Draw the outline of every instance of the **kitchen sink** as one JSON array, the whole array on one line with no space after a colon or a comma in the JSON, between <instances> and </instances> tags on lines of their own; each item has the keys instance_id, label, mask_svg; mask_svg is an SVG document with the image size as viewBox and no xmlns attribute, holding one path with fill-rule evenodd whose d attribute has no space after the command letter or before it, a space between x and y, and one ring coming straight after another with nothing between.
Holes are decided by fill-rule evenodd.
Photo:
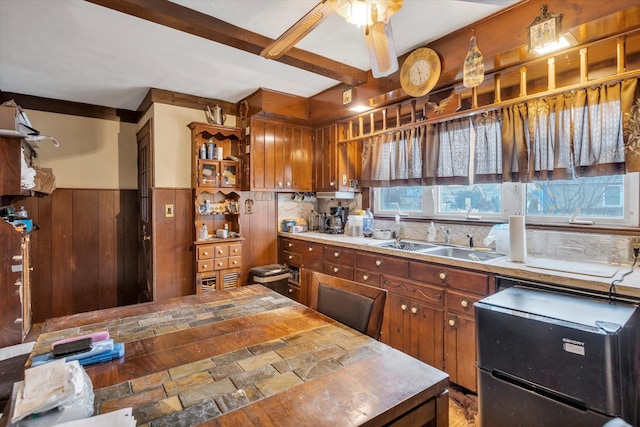
<instances>
[{"instance_id":1,"label":"kitchen sink","mask_svg":"<svg viewBox=\"0 0 640 427\"><path fill-rule=\"evenodd\" d=\"M380 244L376 244L375 246L383 248L394 249L400 250L408 252L421 252L439 247L438 245L410 242L403 241L399 243L393 242L388 242Z\"/></svg>"},{"instance_id":2,"label":"kitchen sink","mask_svg":"<svg viewBox=\"0 0 640 427\"><path fill-rule=\"evenodd\" d=\"M503 257L504 255L493 252L477 251L477 250L454 247L440 247L424 252L430 255L440 256L459 259L476 261L485 262L494 259Z\"/></svg>"}]
</instances>

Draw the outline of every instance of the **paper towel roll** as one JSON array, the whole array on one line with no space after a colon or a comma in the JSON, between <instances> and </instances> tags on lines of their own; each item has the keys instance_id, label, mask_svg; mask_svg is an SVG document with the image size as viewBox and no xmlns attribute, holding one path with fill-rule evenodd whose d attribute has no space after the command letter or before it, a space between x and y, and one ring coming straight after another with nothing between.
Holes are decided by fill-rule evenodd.
<instances>
[{"instance_id":1,"label":"paper towel roll","mask_svg":"<svg viewBox=\"0 0 640 427\"><path fill-rule=\"evenodd\" d=\"M509 240L510 244L509 255L510 260L514 262L525 262L527 253L526 244L525 216L515 215L509 217Z\"/></svg>"}]
</instances>

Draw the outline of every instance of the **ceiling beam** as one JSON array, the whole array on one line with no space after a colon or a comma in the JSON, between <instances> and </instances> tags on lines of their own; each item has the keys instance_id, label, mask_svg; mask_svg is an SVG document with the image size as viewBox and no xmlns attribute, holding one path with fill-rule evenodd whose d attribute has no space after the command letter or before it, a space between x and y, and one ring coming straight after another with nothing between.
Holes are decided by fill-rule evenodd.
<instances>
[{"instance_id":1,"label":"ceiling beam","mask_svg":"<svg viewBox=\"0 0 640 427\"><path fill-rule=\"evenodd\" d=\"M272 39L236 26L211 16L166 0L85 0L91 3L197 36L257 55L266 47L272 43ZM274 60L300 69L330 78L350 85L357 86L366 82L368 78L367 72L304 50L293 48L281 57Z\"/></svg>"}]
</instances>

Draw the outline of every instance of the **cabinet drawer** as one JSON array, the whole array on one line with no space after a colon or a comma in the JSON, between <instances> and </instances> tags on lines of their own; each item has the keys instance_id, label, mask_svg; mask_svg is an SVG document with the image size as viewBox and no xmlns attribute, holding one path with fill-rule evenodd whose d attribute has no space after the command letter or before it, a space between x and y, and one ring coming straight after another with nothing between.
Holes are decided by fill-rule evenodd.
<instances>
[{"instance_id":1,"label":"cabinet drawer","mask_svg":"<svg viewBox=\"0 0 640 427\"><path fill-rule=\"evenodd\" d=\"M212 259L213 257L214 248L213 245L198 245L197 248L197 259L200 260L208 259Z\"/></svg>"},{"instance_id":2,"label":"cabinet drawer","mask_svg":"<svg viewBox=\"0 0 640 427\"><path fill-rule=\"evenodd\" d=\"M468 294L458 292L451 290L447 290L446 298L447 302L447 310L453 312L461 314L466 314L473 317L475 316L474 304L480 300L480 297L472 296Z\"/></svg>"},{"instance_id":3,"label":"cabinet drawer","mask_svg":"<svg viewBox=\"0 0 640 427\"><path fill-rule=\"evenodd\" d=\"M217 258L224 257L228 257L229 255L229 246L227 245L216 245L215 248L214 257Z\"/></svg>"},{"instance_id":4,"label":"cabinet drawer","mask_svg":"<svg viewBox=\"0 0 640 427\"><path fill-rule=\"evenodd\" d=\"M286 251L292 252L299 253L301 248L301 242L297 240L284 238L281 238L281 250Z\"/></svg>"},{"instance_id":5,"label":"cabinet drawer","mask_svg":"<svg viewBox=\"0 0 640 427\"><path fill-rule=\"evenodd\" d=\"M229 258L216 258L214 261L214 270L218 270L227 269L229 268Z\"/></svg>"},{"instance_id":6,"label":"cabinet drawer","mask_svg":"<svg viewBox=\"0 0 640 427\"><path fill-rule=\"evenodd\" d=\"M391 293L401 296L424 302L436 307L440 308L444 307L444 291L442 288L423 284L419 284L411 281L399 279L391 276L382 275L382 288L387 290Z\"/></svg>"},{"instance_id":7,"label":"cabinet drawer","mask_svg":"<svg viewBox=\"0 0 640 427\"><path fill-rule=\"evenodd\" d=\"M299 267L301 264L301 255L298 253L294 253L287 251L283 251L283 258L281 262L288 265L297 266Z\"/></svg>"},{"instance_id":8,"label":"cabinet drawer","mask_svg":"<svg viewBox=\"0 0 640 427\"><path fill-rule=\"evenodd\" d=\"M354 252L353 250L332 246L326 246L324 249L324 258L325 262L329 261L329 262L342 265L353 266L354 258Z\"/></svg>"},{"instance_id":9,"label":"cabinet drawer","mask_svg":"<svg viewBox=\"0 0 640 427\"><path fill-rule=\"evenodd\" d=\"M407 260L374 254L366 254L358 253L356 256L356 268L370 271L397 275L403 277L409 277L409 261Z\"/></svg>"},{"instance_id":10,"label":"cabinet drawer","mask_svg":"<svg viewBox=\"0 0 640 427\"><path fill-rule=\"evenodd\" d=\"M301 262L303 267L314 270L319 271L323 271L323 245L321 244L305 242L301 246Z\"/></svg>"},{"instance_id":11,"label":"cabinet drawer","mask_svg":"<svg viewBox=\"0 0 640 427\"><path fill-rule=\"evenodd\" d=\"M230 244L229 247L229 256L233 257L234 256L240 256L242 253L242 246L239 242L238 244Z\"/></svg>"},{"instance_id":12,"label":"cabinet drawer","mask_svg":"<svg viewBox=\"0 0 640 427\"><path fill-rule=\"evenodd\" d=\"M300 287L292 285L293 284L288 284L287 289L287 296L292 299L298 302L301 302L301 292Z\"/></svg>"},{"instance_id":13,"label":"cabinet drawer","mask_svg":"<svg viewBox=\"0 0 640 427\"><path fill-rule=\"evenodd\" d=\"M230 256L228 260L228 264L229 268L239 268L241 265L241 257L239 256Z\"/></svg>"},{"instance_id":14,"label":"cabinet drawer","mask_svg":"<svg viewBox=\"0 0 640 427\"><path fill-rule=\"evenodd\" d=\"M342 265L329 262L324 262L324 268L323 272L330 275L350 280L353 280L353 268Z\"/></svg>"},{"instance_id":15,"label":"cabinet drawer","mask_svg":"<svg viewBox=\"0 0 640 427\"><path fill-rule=\"evenodd\" d=\"M380 287L381 281L381 277L380 273L372 273L368 271L357 269L354 275L354 280L357 282L366 284L371 286Z\"/></svg>"},{"instance_id":16,"label":"cabinet drawer","mask_svg":"<svg viewBox=\"0 0 640 427\"><path fill-rule=\"evenodd\" d=\"M213 259L210 259L206 260L198 260L197 263L197 271L200 272L204 272L213 271L214 269L214 263Z\"/></svg>"},{"instance_id":17,"label":"cabinet drawer","mask_svg":"<svg viewBox=\"0 0 640 427\"><path fill-rule=\"evenodd\" d=\"M488 274L458 269L440 265L425 263L411 262L410 271L410 275L411 279L423 281L435 284L440 284L452 288L475 293L481 295L488 295L489 287L489 280L490 276Z\"/></svg>"}]
</instances>

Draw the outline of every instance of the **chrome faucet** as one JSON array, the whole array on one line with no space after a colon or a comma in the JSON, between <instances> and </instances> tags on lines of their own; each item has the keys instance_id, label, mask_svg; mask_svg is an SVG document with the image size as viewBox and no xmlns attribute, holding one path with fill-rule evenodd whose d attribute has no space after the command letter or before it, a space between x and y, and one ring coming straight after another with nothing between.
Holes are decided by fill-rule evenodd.
<instances>
[{"instance_id":1,"label":"chrome faucet","mask_svg":"<svg viewBox=\"0 0 640 427\"><path fill-rule=\"evenodd\" d=\"M474 247L473 236L472 234L467 234L467 238L469 238L469 248L473 248Z\"/></svg>"},{"instance_id":2,"label":"chrome faucet","mask_svg":"<svg viewBox=\"0 0 640 427\"><path fill-rule=\"evenodd\" d=\"M444 244L446 245L450 245L450 230L444 228L444 226L439 227L442 231L444 235Z\"/></svg>"}]
</instances>

